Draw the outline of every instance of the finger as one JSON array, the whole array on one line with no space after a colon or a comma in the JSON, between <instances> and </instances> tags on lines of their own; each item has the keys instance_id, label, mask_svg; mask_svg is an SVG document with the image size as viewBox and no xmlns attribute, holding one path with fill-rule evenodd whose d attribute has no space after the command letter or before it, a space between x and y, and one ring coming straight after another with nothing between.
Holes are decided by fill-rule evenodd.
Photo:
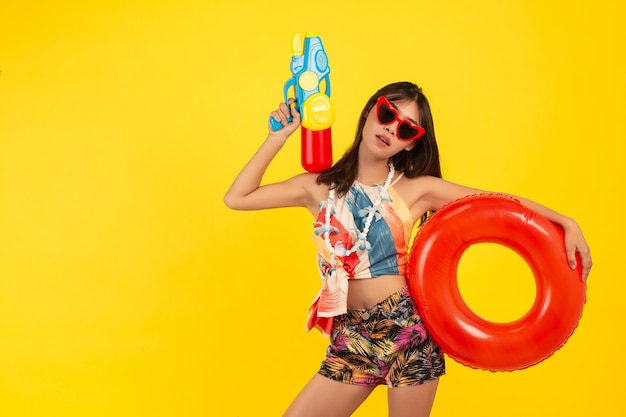
<instances>
[{"instance_id":1,"label":"finger","mask_svg":"<svg viewBox=\"0 0 626 417\"><path fill-rule=\"evenodd\" d=\"M581 279L584 283L586 281L590 272L592 265L592 261L589 249L588 248L582 249L577 248L573 250L568 250L568 263L572 269L576 269L579 263L581 267Z\"/></svg>"},{"instance_id":2,"label":"finger","mask_svg":"<svg viewBox=\"0 0 626 417\"><path fill-rule=\"evenodd\" d=\"M584 250L578 251L581 265L582 265L582 278L583 282L586 282L593 264L592 259L590 253L588 249Z\"/></svg>"},{"instance_id":3,"label":"finger","mask_svg":"<svg viewBox=\"0 0 626 417\"><path fill-rule=\"evenodd\" d=\"M293 108L291 104L291 99L289 104L285 103L281 103L279 107L279 109L287 115L291 115L290 114Z\"/></svg>"},{"instance_id":4,"label":"finger","mask_svg":"<svg viewBox=\"0 0 626 417\"><path fill-rule=\"evenodd\" d=\"M300 123L300 119L301 117L299 111L294 108L292 108L291 111L291 115L293 118L293 123L297 124Z\"/></svg>"},{"instance_id":5,"label":"finger","mask_svg":"<svg viewBox=\"0 0 626 417\"><path fill-rule=\"evenodd\" d=\"M289 124L286 118L282 112L278 111L275 111L271 113L271 117L273 120L270 124L272 130L274 131L283 130L281 129Z\"/></svg>"},{"instance_id":6,"label":"finger","mask_svg":"<svg viewBox=\"0 0 626 417\"><path fill-rule=\"evenodd\" d=\"M273 112L272 113L273 117L284 126L285 125L287 124L287 115L286 117L285 110L281 107L283 106L279 106L279 108Z\"/></svg>"},{"instance_id":7,"label":"finger","mask_svg":"<svg viewBox=\"0 0 626 417\"><path fill-rule=\"evenodd\" d=\"M576 255L577 251L577 248L575 244L570 244L566 241L565 246L567 259L569 266L574 270L577 266L577 259Z\"/></svg>"},{"instance_id":8,"label":"finger","mask_svg":"<svg viewBox=\"0 0 626 417\"><path fill-rule=\"evenodd\" d=\"M289 108L286 103L280 103L279 106L279 110L284 113L288 113L289 112Z\"/></svg>"},{"instance_id":9,"label":"finger","mask_svg":"<svg viewBox=\"0 0 626 417\"><path fill-rule=\"evenodd\" d=\"M285 104L286 103L281 103L279 107L279 112L281 113L282 117L283 124L287 124L288 122L287 118L288 119L292 116L290 107Z\"/></svg>"},{"instance_id":10,"label":"finger","mask_svg":"<svg viewBox=\"0 0 626 417\"><path fill-rule=\"evenodd\" d=\"M574 251L570 252L569 250L567 256L569 266L573 269L576 269L577 265L577 263L576 252Z\"/></svg>"},{"instance_id":11,"label":"finger","mask_svg":"<svg viewBox=\"0 0 626 417\"><path fill-rule=\"evenodd\" d=\"M270 113L270 117L276 121L284 125L284 119L280 112L278 111L273 111Z\"/></svg>"}]
</instances>

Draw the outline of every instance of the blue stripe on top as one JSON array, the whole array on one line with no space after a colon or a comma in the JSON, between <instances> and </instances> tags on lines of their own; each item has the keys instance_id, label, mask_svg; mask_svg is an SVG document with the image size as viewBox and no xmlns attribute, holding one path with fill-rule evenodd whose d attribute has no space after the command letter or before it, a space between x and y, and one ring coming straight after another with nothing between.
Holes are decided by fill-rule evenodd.
<instances>
[{"instance_id":1,"label":"blue stripe on top","mask_svg":"<svg viewBox=\"0 0 626 417\"><path fill-rule=\"evenodd\" d=\"M383 275L395 275L399 274L397 252L394 242L394 238L391 229L383 217L379 217L377 221L376 215L371 224L369 232L367 236L367 241L371 244L371 248L367 253L360 263L369 263L369 276L373 278ZM359 231L363 231L367 215L363 216L359 216L359 210L373 206L373 202L367 192L366 187L359 184L352 187L346 197L346 203L354 219L355 224ZM363 269L357 266L355 269L356 274L359 278L363 277ZM386 209L384 202L381 211ZM371 186L375 193L379 191Z\"/></svg>"}]
</instances>

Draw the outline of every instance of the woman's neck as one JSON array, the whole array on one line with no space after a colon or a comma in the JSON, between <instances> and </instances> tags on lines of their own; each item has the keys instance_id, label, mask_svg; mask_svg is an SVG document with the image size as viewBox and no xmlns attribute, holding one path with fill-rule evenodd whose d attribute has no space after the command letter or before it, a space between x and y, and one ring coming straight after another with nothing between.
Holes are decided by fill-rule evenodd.
<instances>
[{"instance_id":1,"label":"woman's neck","mask_svg":"<svg viewBox=\"0 0 626 417\"><path fill-rule=\"evenodd\" d=\"M381 160L368 160L366 161L359 157L359 161L356 179L359 183L366 185L370 185L383 184L389 174L390 169L387 161Z\"/></svg>"}]
</instances>

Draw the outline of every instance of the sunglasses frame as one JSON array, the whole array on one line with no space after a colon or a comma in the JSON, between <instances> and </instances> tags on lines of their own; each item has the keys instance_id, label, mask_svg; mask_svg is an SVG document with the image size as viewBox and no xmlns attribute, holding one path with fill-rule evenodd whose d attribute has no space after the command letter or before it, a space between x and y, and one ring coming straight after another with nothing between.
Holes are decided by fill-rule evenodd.
<instances>
[{"instance_id":1,"label":"sunglasses frame","mask_svg":"<svg viewBox=\"0 0 626 417\"><path fill-rule=\"evenodd\" d=\"M425 134L425 129L422 127L415 124L408 120L404 119L400 117L398 111L393 107L388 99L384 96L380 96L377 100L376 107L376 115L377 119L381 124L386 125L398 121L396 129L396 136L399 140L408 141L416 140ZM401 126L406 124L406 125L418 132L411 137L405 138L400 136L400 130ZM383 106L387 107L382 111L388 111L395 115L393 119L387 122L383 122L380 118L380 111Z\"/></svg>"}]
</instances>

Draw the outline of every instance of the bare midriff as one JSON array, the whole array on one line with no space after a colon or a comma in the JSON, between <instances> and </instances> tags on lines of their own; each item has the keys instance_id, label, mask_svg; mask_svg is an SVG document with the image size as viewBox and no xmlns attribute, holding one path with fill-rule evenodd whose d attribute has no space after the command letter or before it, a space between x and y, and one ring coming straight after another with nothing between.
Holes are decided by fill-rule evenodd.
<instances>
[{"instance_id":1,"label":"bare midriff","mask_svg":"<svg viewBox=\"0 0 626 417\"><path fill-rule=\"evenodd\" d=\"M367 279L349 280L349 284L347 305L348 309L367 309L379 303L398 290L407 286L407 280L405 276L399 275L383 275L375 278Z\"/></svg>"}]
</instances>

